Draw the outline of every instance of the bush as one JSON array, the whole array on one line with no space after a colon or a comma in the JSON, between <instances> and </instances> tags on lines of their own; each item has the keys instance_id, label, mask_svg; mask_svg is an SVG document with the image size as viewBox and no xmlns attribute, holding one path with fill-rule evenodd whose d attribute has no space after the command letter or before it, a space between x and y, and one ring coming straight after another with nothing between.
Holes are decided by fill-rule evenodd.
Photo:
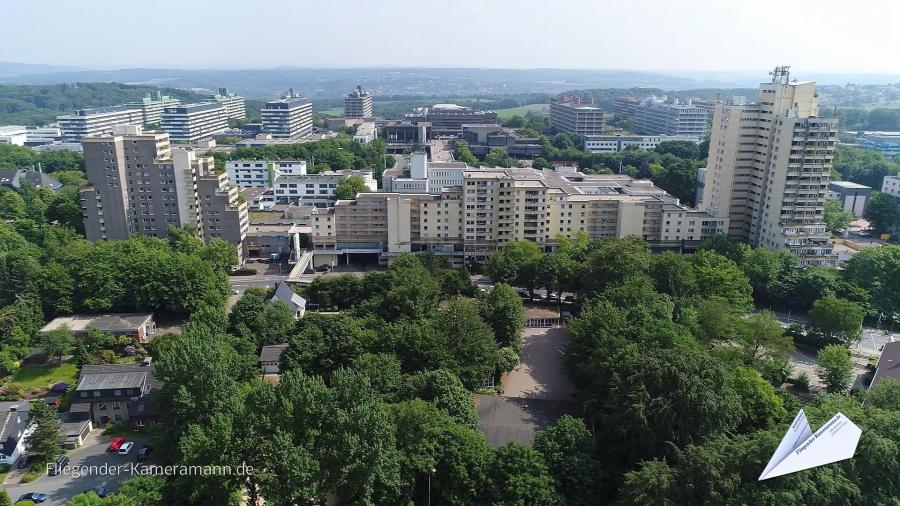
<instances>
[{"instance_id":1,"label":"bush","mask_svg":"<svg viewBox=\"0 0 900 506\"><path fill-rule=\"evenodd\" d=\"M23 398L25 394L25 390L20 384L16 383L10 383L0 388L0 400L5 401L15 401Z\"/></svg>"},{"instance_id":2,"label":"bush","mask_svg":"<svg viewBox=\"0 0 900 506\"><path fill-rule=\"evenodd\" d=\"M116 363L116 354L111 350L101 350L98 354L98 361L103 364L112 364Z\"/></svg>"},{"instance_id":3,"label":"bush","mask_svg":"<svg viewBox=\"0 0 900 506\"><path fill-rule=\"evenodd\" d=\"M793 380L793 384L799 391L804 392L809 392L810 384L810 380L808 375L806 372L802 372L796 376Z\"/></svg>"}]
</instances>

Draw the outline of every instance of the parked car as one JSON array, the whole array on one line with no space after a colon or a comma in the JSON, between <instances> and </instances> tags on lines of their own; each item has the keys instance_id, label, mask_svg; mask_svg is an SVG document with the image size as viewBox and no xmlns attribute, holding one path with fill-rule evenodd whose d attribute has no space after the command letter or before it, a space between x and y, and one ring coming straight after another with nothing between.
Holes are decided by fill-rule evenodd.
<instances>
[{"instance_id":1,"label":"parked car","mask_svg":"<svg viewBox=\"0 0 900 506\"><path fill-rule=\"evenodd\" d=\"M125 441L125 438L121 437L117 437L112 440L107 448L107 452L114 452L118 451Z\"/></svg>"},{"instance_id":2,"label":"parked car","mask_svg":"<svg viewBox=\"0 0 900 506\"><path fill-rule=\"evenodd\" d=\"M109 495L112 491L101 486L96 486L91 489L98 497L103 498L104 498Z\"/></svg>"},{"instance_id":3,"label":"parked car","mask_svg":"<svg viewBox=\"0 0 900 506\"><path fill-rule=\"evenodd\" d=\"M65 456L60 456L57 460L52 466L48 466L47 475L50 476L55 476L60 474L65 467L69 464L69 458Z\"/></svg>"},{"instance_id":4,"label":"parked car","mask_svg":"<svg viewBox=\"0 0 900 506\"><path fill-rule=\"evenodd\" d=\"M125 455L129 454L131 450L134 446L134 442L124 442L120 447L117 452L120 455Z\"/></svg>"},{"instance_id":5,"label":"parked car","mask_svg":"<svg viewBox=\"0 0 900 506\"><path fill-rule=\"evenodd\" d=\"M69 388L69 383L62 381L58 382L52 386L50 390L55 393L65 393Z\"/></svg>"},{"instance_id":6,"label":"parked car","mask_svg":"<svg viewBox=\"0 0 900 506\"><path fill-rule=\"evenodd\" d=\"M315 271L319 272L323 272L327 273L331 270L331 266L327 264L323 264L315 268Z\"/></svg>"},{"instance_id":7,"label":"parked car","mask_svg":"<svg viewBox=\"0 0 900 506\"><path fill-rule=\"evenodd\" d=\"M147 459L152 451L152 447L148 445L145 445L139 449L137 453L137 460L142 461Z\"/></svg>"},{"instance_id":8,"label":"parked car","mask_svg":"<svg viewBox=\"0 0 900 506\"><path fill-rule=\"evenodd\" d=\"M28 467L32 460L31 456L27 455L23 455L18 458L18 459L16 463L16 467L20 469L24 469L24 468Z\"/></svg>"},{"instance_id":9,"label":"parked car","mask_svg":"<svg viewBox=\"0 0 900 506\"><path fill-rule=\"evenodd\" d=\"M30 501L34 503L42 503L46 501L48 497L47 494L39 493L33 493L27 493L20 496L16 503L25 502Z\"/></svg>"}]
</instances>

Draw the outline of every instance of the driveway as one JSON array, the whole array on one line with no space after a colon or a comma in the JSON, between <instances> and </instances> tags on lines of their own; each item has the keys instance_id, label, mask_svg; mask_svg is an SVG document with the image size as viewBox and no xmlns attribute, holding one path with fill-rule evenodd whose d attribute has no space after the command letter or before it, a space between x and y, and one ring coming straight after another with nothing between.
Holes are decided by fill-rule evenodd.
<instances>
[{"instance_id":1,"label":"driveway","mask_svg":"<svg viewBox=\"0 0 900 506\"><path fill-rule=\"evenodd\" d=\"M553 400L570 402L575 400L575 389L562 367L561 358L562 348L568 341L568 335L564 328L525 328L523 334L523 348L520 364L512 371L501 378L504 397Z\"/></svg>"},{"instance_id":2,"label":"driveway","mask_svg":"<svg viewBox=\"0 0 900 506\"><path fill-rule=\"evenodd\" d=\"M121 455L105 452L112 437L99 435L95 437L92 433L85 445L66 453L70 460L70 469L85 466L90 467L83 475L71 472L49 477L45 473L33 482L26 484L3 485L10 497L14 501L24 494L30 492L38 492L48 494L48 500L42 504L49 506L65 506L72 497L99 486L115 491L120 483L132 477L130 464L136 461L137 450L147 442L146 438L126 436L126 440L134 442L135 446L129 455ZM100 429L94 429L99 434Z\"/></svg>"}]
</instances>

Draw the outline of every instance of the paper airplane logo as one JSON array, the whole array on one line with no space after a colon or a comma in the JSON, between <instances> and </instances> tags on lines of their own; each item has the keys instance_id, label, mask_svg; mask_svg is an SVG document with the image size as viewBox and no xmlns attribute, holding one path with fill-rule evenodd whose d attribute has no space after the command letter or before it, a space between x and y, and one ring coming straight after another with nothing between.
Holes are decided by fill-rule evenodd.
<instances>
[{"instance_id":1,"label":"paper airplane logo","mask_svg":"<svg viewBox=\"0 0 900 506\"><path fill-rule=\"evenodd\" d=\"M805 412L801 409L797 415L759 478L760 481L848 459L853 457L861 435L861 429L840 412L823 425L819 430L813 433L809 425Z\"/></svg>"}]
</instances>

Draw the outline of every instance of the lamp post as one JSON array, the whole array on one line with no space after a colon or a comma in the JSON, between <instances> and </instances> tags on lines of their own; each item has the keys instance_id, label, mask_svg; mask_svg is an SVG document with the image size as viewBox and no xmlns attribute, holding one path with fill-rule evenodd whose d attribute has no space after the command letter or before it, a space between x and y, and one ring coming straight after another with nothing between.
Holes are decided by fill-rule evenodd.
<instances>
[{"instance_id":1,"label":"lamp post","mask_svg":"<svg viewBox=\"0 0 900 506\"><path fill-rule=\"evenodd\" d=\"M427 477L428 487L427 485L428 491L428 503L427 501L428 506L432 505L431 504L431 476L436 472L436 468L431 468L422 471L426 473Z\"/></svg>"}]
</instances>

